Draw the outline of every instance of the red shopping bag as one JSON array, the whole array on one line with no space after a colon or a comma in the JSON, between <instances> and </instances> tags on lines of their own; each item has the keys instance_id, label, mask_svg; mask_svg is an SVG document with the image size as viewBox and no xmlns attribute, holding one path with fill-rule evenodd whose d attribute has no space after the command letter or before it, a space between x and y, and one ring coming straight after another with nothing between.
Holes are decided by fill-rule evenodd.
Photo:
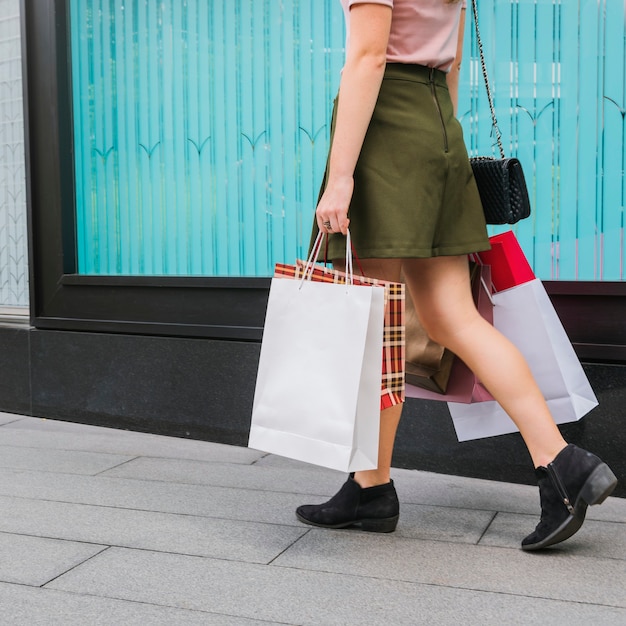
<instances>
[{"instance_id":1,"label":"red shopping bag","mask_svg":"<svg viewBox=\"0 0 626 626\"><path fill-rule=\"evenodd\" d=\"M509 231L490 237L491 249L474 255L481 263L491 266L491 280L496 291L502 291L535 279L535 276L513 231Z\"/></svg>"}]
</instances>

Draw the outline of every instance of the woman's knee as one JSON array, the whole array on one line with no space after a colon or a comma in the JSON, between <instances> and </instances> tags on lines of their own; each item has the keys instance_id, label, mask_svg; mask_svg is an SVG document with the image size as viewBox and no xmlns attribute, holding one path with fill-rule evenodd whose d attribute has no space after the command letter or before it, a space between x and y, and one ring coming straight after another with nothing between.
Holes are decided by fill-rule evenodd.
<instances>
[{"instance_id":1,"label":"woman's knee","mask_svg":"<svg viewBox=\"0 0 626 626\"><path fill-rule=\"evenodd\" d=\"M434 316L423 316L419 319L422 325L429 338L433 341L442 345L446 345L448 337L450 333L450 327L440 319L438 319Z\"/></svg>"},{"instance_id":2,"label":"woman's knee","mask_svg":"<svg viewBox=\"0 0 626 626\"><path fill-rule=\"evenodd\" d=\"M469 329L473 326L480 317L474 306L465 308L455 307L445 310L440 310L428 308L425 312L420 312L419 316L423 327L430 339L446 347L451 347L455 342L455 337Z\"/></svg>"},{"instance_id":3,"label":"woman's knee","mask_svg":"<svg viewBox=\"0 0 626 626\"><path fill-rule=\"evenodd\" d=\"M478 315L471 293L470 277L466 257L438 257L430 259L417 259L405 260L404 266L406 281L420 321L430 338L446 346L449 337L473 322Z\"/></svg>"}]
</instances>

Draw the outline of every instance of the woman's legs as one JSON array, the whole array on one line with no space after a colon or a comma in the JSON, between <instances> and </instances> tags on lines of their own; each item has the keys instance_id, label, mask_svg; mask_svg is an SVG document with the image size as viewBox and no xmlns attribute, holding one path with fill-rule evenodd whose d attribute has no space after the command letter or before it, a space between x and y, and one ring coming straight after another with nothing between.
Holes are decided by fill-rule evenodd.
<instances>
[{"instance_id":1,"label":"woman's legs","mask_svg":"<svg viewBox=\"0 0 626 626\"><path fill-rule=\"evenodd\" d=\"M382 410L380 414L380 429L379 444L378 465L377 469L358 472L356 472L354 478L359 484L363 488L384 484L390 481L390 472L394 445L397 430L401 416L403 404L400 404L395 406Z\"/></svg>"},{"instance_id":2,"label":"woman's legs","mask_svg":"<svg viewBox=\"0 0 626 626\"><path fill-rule=\"evenodd\" d=\"M458 256L407 260L366 260L361 262L366 275L390 281L398 281L402 268L420 320L431 338L450 349L466 362L518 426L537 470L542 510L541 519L535 530L522 541L523 550L539 550L571 537L582 525L588 505L599 504L614 490L617 480L610 468L594 455L564 441L526 362L515 346L481 317L472 300L467 257ZM327 503L300 506L296 512L298 519L309 524L330 528L358 527L375 532L390 532L395 529L399 514L399 506L390 471L394 442L402 408L401 404L381 412L378 469L355 473Z\"/></svg>"},{"instance_id":3,"label":"woman's legs","mask_svg":"<svg viewBox=\"0 0 626 626\"><path fill-rule=\"evenodd\" d=\"M470 367L514 421L526 443L535 467L548 465L566 445L558 429L523 357L513 344L480 316L472 299L467 256L445 256L425 259L362 259L361 263L365 276L397 282L403 269L406 283L421 321L431 338L452 350ZM363 488L389 482L393 447L402 409L400 405L382 411L379 450L379 467L375 470L356 473L355 479ZM342 263L335 262L335 267L342 272Z\"/></svg>"},{"instance_id":4,"label":"woman's legs","mask_svg":"<svg viewBox=\"0 0 626 626\"><path fill-rule=\"evenodd\" d=\"M431 338L454 352L468 365L516 424L527 446L535 467L548 465L566 445L550 413L546 403L523 357L513 344L480 316L472 300L467 256L404 260L405 279L421 322Z\"/></svg>"},{"instance_id":5,"label":"woman's legs","mask_svg":"<svg viewBox=\"0 0 626 626\"><path fill-rule=\"evenodd\" d=\"M588 505L599 504L614 490L617 480L611 469L596 456L564 441L526 362L516 347L479 315L471 297L467 257L442 257L438 258L407 260L404 264L404 274L420 320L431 337L453 351L470 367L516 424L526 444L536 469L542 510L540 521L535 530L522 541L523 550L539 550L565 540L577 532L583 523Z\"/></svg>"}]
</instances>

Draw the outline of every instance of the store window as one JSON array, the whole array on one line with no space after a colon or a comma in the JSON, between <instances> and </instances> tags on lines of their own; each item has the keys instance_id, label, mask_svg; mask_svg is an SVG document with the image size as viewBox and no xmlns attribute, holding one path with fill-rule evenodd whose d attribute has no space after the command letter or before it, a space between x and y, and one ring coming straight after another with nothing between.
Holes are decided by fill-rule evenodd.
<instances>
[{"instance_id":1,"label":"store window","mask_svg":"<svg viewBox=\"0 0 626 626\"><path fill-rule=\"evenodd\" d=\"M270 276L276 261L289 261L304 254L328 144L330 106L343 60L343 18L338 0L277 2L249 0L71 0L71 27L78 268L80 274L135 275ZM521 158L532 194L534 215L515 229L539 277L548 280L623 280L626 263L624 248L625 32L624 3L606 1L579 3L579 12L559 0L508 3L480 0L480 21L498 116L507 153ZM459 112L472 154L496 153L469 10Z\"/></svg>"},{"instance_id":2,"label":"store window","mask_svg":"<svg viewBox=\"0 0 626 626\"><path fill-rule=\"evenodd\" d=\"M301 255L308 244L317 189L323 173L328 144L330 104L336 90L343 57L343 18L335 0L302 2L181 0L71 0L72 73L75 149L78 269L81 274L268 276L276 261Z\"/></svg>"},{"instance_id":3,"label":"store window","mask_svg":"<svg viewBox=\"0 0 626 626\"><path fill-rule=\"evenodd\" d=\"M515 229L537 275L544 280L573 281L621 281L625 279L624 214L626 202L625 155L626 129L626 4L612 0L572 3L559 0L500 2L496 0L479 0L479 19L486 59L494 90L496 110L507 154L519 157L524 167L534 210L531 218L520 223ZM473 40L466 49L459 112L472 154L497 153L481 72L476 44ZM472 27L468 10L468 35Z\"/></svg>"}]
</instances>

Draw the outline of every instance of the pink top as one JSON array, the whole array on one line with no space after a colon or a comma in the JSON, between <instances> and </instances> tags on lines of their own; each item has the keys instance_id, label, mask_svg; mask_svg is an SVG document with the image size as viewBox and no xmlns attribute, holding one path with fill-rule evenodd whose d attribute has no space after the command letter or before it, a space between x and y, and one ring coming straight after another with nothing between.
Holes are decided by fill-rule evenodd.
<instances>
[{"instance_id":1,"label":"pink top","mask_svg":"<svg viewBox=\"0 0 626 626\"><path fill-rule=\"evenodd\" d=\"M392 21L387 53L387 62L419 64L448 72L456 55L461 9L466 6L466 1L449 3L444 0L341 0L347 27L346 48L349 40L349 12L352 5L365 3L378 4L392 7Z\"/></svg>"}]
</instances>

